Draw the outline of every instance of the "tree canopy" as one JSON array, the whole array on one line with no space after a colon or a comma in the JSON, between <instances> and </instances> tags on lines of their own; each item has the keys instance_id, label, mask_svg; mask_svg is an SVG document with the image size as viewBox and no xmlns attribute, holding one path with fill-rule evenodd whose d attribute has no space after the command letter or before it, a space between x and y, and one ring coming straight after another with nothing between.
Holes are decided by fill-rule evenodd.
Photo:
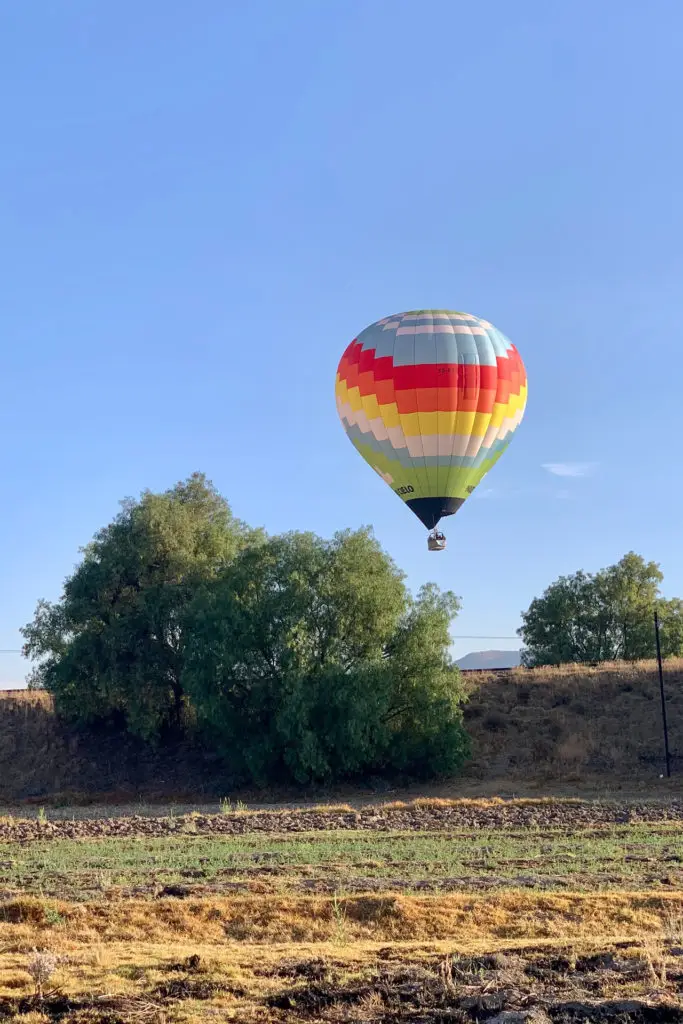
<instances>
[{"instance_id":1,"label":"tree canopy","mask_svg":"<svg viewBox=\"0 0 683 1024\"><path fill-rule=\"evenodd\" d=\"M459 606L455 597L430 586L413 599L405 588L403 576L367 529L337 534L330 542L310 534L290 533L244 550L212 586L202 588L189 612L192 623L186 651L185 685L203 725L219 738L219 745L239 756L243 773L257 781L288 775L299 781L345 777L364 771L399 768L421 774L454 770L461 764L466 748L459 707L462 698L458 670L451 664L449 625Z\"/></svg>"},{"instance_id":2,"label":"tree canopy","mask_svg":"<svg viewBox=\"0 0 683 1024\"><path fill-rule=\"evenodd\" d=\"M523 661L527 666L556 665L564 663L621 660L631 661L650 658L654 655L654 610L658 611L661 621L662 652L665 657L683 653L683 603L677 598L665 600L660 593L663 575L657 562L647 562L639 555L629 551L618 563L593 574L580 571L554 581L522 614L522 625L518 631L524 642Z\"/></svg>"},{"instance_id":3,"label":"tree canopy","mask_svg":"<svg viewBox=\"0 0 683 1024\"><path fill-rule=\"evenodd\" d=\"M138 501L127 500L115 520L96 535L55 604L40 602L33 621L24 628L25 654L38 662L35 683L53 692L59 712L83 724L115 715L134 734L153 741L191 728L202 743L219 753L233 777L256 782L332 780L391 769L422 776L457 770L468 751L460 708L463 698L458 670L451 661L449 627L460 606L457 597L430 585L413 598L402 574L368 529L340 532L328 541L308 532L269 536L234 519L227 503L200 474L162 494L144 493Z\"/></svg>"},{"instance_id":4,"label":"tree canopy","mask_svg":"<svg viewBox=\"0 0 683 1024\"><path fill-rule=\"evenodd\" d=\"M123 716L131 732L148 739L159 736L167 728L178 730L184 707L184 693L182 681L184 611L199 586L212 578L244 545L253 541L253 532L233 517L229 506L202 474L196 474L160 495L146 491L139 500L125 499L114 521L99 531L82 552L82 561L65 583L61 600L55 603L40 601L33 621L23 629L25 655L39 663L31 681L54 694L59 711L83 723L113 715Z\"/></svg>"}]
</instances>

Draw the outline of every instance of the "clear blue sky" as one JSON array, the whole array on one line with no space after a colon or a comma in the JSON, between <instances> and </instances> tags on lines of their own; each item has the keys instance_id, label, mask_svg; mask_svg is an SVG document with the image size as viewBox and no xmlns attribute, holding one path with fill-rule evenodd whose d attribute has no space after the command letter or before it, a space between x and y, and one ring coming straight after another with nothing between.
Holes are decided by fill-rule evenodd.
<instances>
[{"instance_id":1,"label":"clear blue sky","mask_svg":"<svg viewBox=\"0 0 683 1024\"><path fill-rule=\"evenodd\" d=\"M271 530L312 529L326 535L341 527L370 523L415 587L432 578L463 597L455 634L514 634L522 608L558 574L608 565L631 548L662 563L666 593L683 595L682 486L678 449L682 399L683 239L683 4L678 0L575 0L567 4L535 0L338 0L58 1L3 5L0 15L0 311L2 466L0 516L0 647L14 649L39 597L56 598L84 543L116 513L120 497L166 488L198 468L208 473L243 518ZM332 388L339 354L365 325L394 311L427 306L459 308L488 318L517 344L530 375L528 412L509 449L475 497L447 525L447 554L428 555L422 526L353 450L337 419ZM26 667L19 657L0 656L0 685L21 681ZM462 640L455 653L517 642ZM569 464L569 471L585 475L559 476L542 467Z\"/></svg>"}]
</instances>

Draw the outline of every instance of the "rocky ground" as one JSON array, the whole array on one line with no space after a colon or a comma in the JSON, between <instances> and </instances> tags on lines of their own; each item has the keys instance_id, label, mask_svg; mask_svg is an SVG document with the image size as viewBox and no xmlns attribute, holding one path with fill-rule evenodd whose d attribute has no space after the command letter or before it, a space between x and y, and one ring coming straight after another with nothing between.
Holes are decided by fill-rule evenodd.
<instances>
[{"instance_id":1,"label":"rocky ground","mask_svg":"<svg viewBox=\"0 0 683 1024\"><path fill-rule=\"evenodd\" d=\"M171 813L117 817L113 815L99 818L42 816L31 819L8 816L0 819L0 842L24 842L53 839L81 839L138 835L153 838L176 835L187 831L201 835L243 835L257 833L300 833L330 830L407 831L474 831L483 829L516 830L543 828L584 829L588 827L641 822L683 822L683 802L587 802L576 800L530 800L517 801L436 801L432 804L395 806L379 805L360 809L230 812L223 814L188 814L176 816Z\"/></svg>"}]
</instances>

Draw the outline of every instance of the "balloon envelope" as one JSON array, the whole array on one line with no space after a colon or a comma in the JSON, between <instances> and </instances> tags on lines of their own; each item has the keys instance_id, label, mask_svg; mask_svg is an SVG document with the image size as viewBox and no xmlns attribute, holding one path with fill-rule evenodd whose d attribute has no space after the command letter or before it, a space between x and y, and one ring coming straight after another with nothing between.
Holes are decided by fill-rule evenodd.
<instances>
[{"instance_id":1,"label":"balloon envelope","mask_svg":"<svg viewBox=\"0 0 683 1024\"><path fill-rule=\"evenodd\" d=\"M526 370L514 345L487 321L466 313L443 310L415 310L382 319L363 330L347 347L338 366L335 391L338 412L347 435L361 455L430 530L443 518L456 512L505 450L522 418L527 400Z\"/></svg>"}]
</instances>

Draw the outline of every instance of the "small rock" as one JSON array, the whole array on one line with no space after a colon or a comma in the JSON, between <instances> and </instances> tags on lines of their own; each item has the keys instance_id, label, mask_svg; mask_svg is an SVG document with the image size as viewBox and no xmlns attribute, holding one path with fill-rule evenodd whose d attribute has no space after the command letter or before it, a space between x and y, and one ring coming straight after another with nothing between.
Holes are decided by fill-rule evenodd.
<instances>
[{"instance_id":1,"label":"small rock","mask_svg":"<svg viewBox=\"0 0 683 1024\"><path fill-rule=\"evenodd\" d=\"M460 1000L460 1008L471 1011L474 1010L500 1010L505 1000L506 992L502 992L484 993L478 996L474 996L466 997ZM519 1024L514 1019L507 1021L500 1021L499 1024Z\"/></svg>"},{"instance_id":2,"label":"small rock","mask_svg":"<svg viewBox=\"0 0 683 1024\"><path fill-rule=\"evenodd\" d=\"M170 884L172 885L167 885L162 888L159 894L160 897L186 898L191 895L191 890L185 886Z\"/></svg>"}]
</instances>

